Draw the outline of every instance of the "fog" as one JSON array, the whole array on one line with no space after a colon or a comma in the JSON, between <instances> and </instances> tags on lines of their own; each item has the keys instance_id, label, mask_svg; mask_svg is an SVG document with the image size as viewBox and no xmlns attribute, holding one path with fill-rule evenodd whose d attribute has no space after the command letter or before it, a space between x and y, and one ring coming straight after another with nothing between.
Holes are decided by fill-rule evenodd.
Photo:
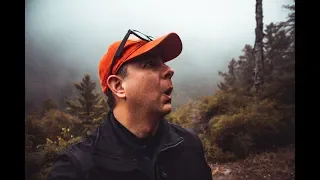
<instances>
[{"instance_id":1,"label":"fog","mask_svg":"<svg viewBox=\"0 0 320 180\"><path fill-rule=\"evenodd\" d=\"M228 61L239 56L245 44L254 44L255 32L255 0L199 0L195 1L189 0L163 0L159 1L151 0L119 0L115 1L99 0L27 0L25 16L26 24L25 38L26 51L25 55L26 61L26 101L27 105L40 101L48 97L55 97L61 94L71 93L68 88L72 83L81 79L86 72L90 73L97 82L97 91L100 91L97 69L99 61L112 42L122 39L129 28L138 30L154 37L158 37L170 32L177 32L183 41L183 51L179 57L168 63L175 71L173 82L179 92L189 87L204 86L202 94L211 94L219 79L217 70L226 70ZM285 20L287 16L287 12L281 5L293 4L293 0L263 0L264 25Z\"/></svg>"}]
</instances>

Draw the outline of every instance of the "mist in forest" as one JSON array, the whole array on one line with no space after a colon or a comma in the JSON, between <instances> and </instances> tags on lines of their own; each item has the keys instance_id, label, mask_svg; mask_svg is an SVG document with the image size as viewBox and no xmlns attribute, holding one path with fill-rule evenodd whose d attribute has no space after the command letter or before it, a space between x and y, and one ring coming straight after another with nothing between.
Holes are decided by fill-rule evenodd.
<instances>
[{"instance_id":1,"label":"mist in forest","mask_svg":"<svg viewBox=\"0 0 320 180\"><path fill-rule=\"evenodd\" d=\"M25 35L26 83L26 105L31 106L49 97L54 97L59 101L73 93L72 87L74 82L79 82L85 73L89 73L97 83L97 91L100 92L97 68L100 59L107 50L110 44L123 38L128 29L135 29L154 37L159 37L170 32L175 32L179 34L183 43L183 51L179 57L168 63L175 71L173 79L175 87L175 93L179 93L184 100L197 94L199 96L213 93L216 85L219 81L218 71L225 71L230 60L239 56L245 44L254 44L256 22L255 21L255 0L244 0L240 1L230 0L209 0L187 1L179 0L171 1L167 0L157 1L138 0L132 1L121 0L113 1L56 0L54 1L30 0L26 2L25 16L26 24ZM264 0L263 5L264 25L284 20L288 14L281 6L295 3L291 0Z\"/></svg>"}]
</instances>

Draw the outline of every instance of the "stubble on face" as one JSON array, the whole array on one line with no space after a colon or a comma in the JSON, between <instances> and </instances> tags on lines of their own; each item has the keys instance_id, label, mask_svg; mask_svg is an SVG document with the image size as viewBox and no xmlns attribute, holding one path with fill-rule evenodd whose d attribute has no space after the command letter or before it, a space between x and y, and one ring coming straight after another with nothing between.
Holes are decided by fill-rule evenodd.
<instances>
[{"instance_id":1,"label":"stubble on face","mask_svg":"<svg viewBox=\"0 0 320 180\"><path fill-rule=\"evenodd\" d=\"M171 112L172 107L171 102L171 95L169 96L163 93L171 87L172 87L172 83L171 79L164 79L163 74L168 66L164 65L160 58L151 58L138 62L134 62L128 66L128 75L125 81L126 93L126 100L130 109L133 109L138 112L141 111L147 111L155 113L161 113L165 115Z\"/></svg>"}]
</instances>

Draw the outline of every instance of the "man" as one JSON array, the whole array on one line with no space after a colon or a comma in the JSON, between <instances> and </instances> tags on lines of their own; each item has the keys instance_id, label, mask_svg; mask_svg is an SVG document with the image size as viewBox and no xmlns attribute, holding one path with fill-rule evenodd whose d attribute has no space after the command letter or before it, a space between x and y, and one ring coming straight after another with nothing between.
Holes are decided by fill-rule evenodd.
<instances>
[{"instance_id":1,"label":"man","mask_svg":"<svg viewBox=\"0 0 320 180\"><path fill-rule=\"evenodd\" d=\"M182 52L182 43L180 37L175 33L170 33L157 39L154 39L135 30L129 30L123 40L113 43L101 60L99 66L100 83L103 91L108 97L108 102L111 109L101 126L91 135L81 142L74 145L65 150L58 155L48 176L48 180L69 180L73 179L108 180L156 180L160 179L177 180L212 180L211 170L205 159L202 145L198 136L192 131L166 121L164 117L172 111L171 94L173 87L171 79L175 72L164 63L177 57ZM138 40L128 39L130 35L137 36Z\"/></svg>"}]
</instances>

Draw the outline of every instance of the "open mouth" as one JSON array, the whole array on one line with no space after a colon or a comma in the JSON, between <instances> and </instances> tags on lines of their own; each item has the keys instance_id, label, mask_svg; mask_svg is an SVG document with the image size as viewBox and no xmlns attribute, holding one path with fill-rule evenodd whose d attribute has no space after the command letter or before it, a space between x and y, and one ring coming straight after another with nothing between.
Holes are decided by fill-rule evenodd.
<instances>
[{"instance_id":1,"label":"open mouth","mask_svg":"<svg viewBox=\"0 0 320 180\"><path fill-rule=\"evenodd\" d=\"M165 94L168 96L170 96L173 90L172 86L171 88L167 89L164 93Z\"/></svg>"}]
</instances>

